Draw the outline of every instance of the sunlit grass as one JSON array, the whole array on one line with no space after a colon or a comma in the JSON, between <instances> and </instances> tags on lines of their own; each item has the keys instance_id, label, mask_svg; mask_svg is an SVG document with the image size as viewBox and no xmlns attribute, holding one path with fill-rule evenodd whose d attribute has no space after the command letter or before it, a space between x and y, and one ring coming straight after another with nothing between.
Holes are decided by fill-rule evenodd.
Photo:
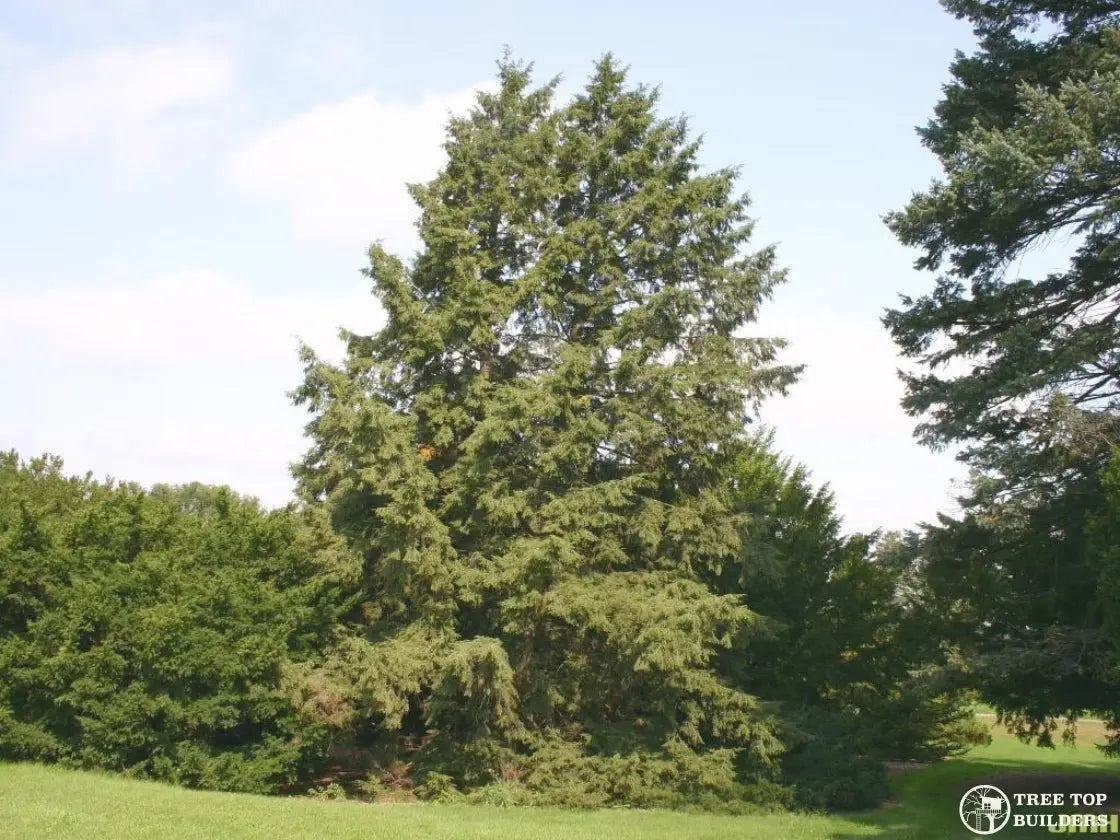
<instances>
[{"instance_id":1,"label":"sunlit grass","mask_svg":"<svg viewBox=\"0 0 1120 840\"><path fill-rule=\"evenodd\" d=\"M885 840L917 840L971 837L957 818L957 800L966 786L1012 772L1075 773L1120 773L1120 762L1105 758L1090 744L1045 750L1023 744L998 732L993 743L960 759L895 774L896 801L871 813L836 816L785 815L740 817L629 810L587 812L474 806L380 805L188 791L154 783L26 764L0 766L0 836L14 840L219 840L373 840L480 840L484 838L520 840L566 840L570 838L608 838L622 840L717 840L752 838L759 840L840 840L844 838L881 838ZM1050 836L1037 829L1017 834L1010 827L999 833L1000 839Z\"/></svg>"}]
</instances>

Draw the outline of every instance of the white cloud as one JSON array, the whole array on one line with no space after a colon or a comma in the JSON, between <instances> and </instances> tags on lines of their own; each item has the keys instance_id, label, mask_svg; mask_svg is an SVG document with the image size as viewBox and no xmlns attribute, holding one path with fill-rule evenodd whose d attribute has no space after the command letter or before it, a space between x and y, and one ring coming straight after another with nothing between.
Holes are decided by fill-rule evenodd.
<instances>
[{"instance_id":1,"label":"white cloud","mask_svg":"<svg viewBox=\"0 0 1120 840\"><path fill-rule=\"evenodd\" d=\"M815 482L831 484L848 528L867 531L877 528L901 529L935 519L936 512L955 510L952 482L963 477L965 469L946 453L936 453L919 444L912 436L916 421L904 413L900 405L904 389L895 371L912 365L899 357L888 333L877 323L825 317L767 317L764 313L758 333L785 337L791 342L782 361L807 365L803 376L786 397L773 399L762 407L762 421L775 428L777 446L810 468Z\"/></svg>"},{"instance_id":2,"label":"white cloud","mask_svg":"<svg viewBox=\"0 0 1120 840\"><path fill-rule=\"evenodd\" d=\"M201 138L213 127L208 109L221 102L235 88L235 62L223 48L202 44L182 43L135 47L119 47L77 55L34 69L15 81L6 115L6 135L0 158L7 167L27 166L63 156L88 153L130 173L160 167L198 151Z\"/></svg>"},{"instance_id":3,"label":"white cloud","mask_svg":"<svg viewBox=\"0 0 1120 840\"><path fill-rule=\"evenodd\" d=\"M291 362L298 334L314 346L330 349L339 324L364 311L381 311L364 287L341 300L312 294L259 296L229 278L212 272L186 270L137 285L68 286L24 293L0 293L0 350L15 353L29 347L99 365L129 363L165 367L214 363L226 359L249 363Z\"/></svg>"},{"instance_id":4,"label":"white cloud","mask_svg":"<svg viewBox=\"0 0 1120 840\"><path fill-rule=\"evenodd\" d=\"M370 332L379 326L383 315L362 281L343 293L263 294L211 272L186 271L134 286L78 286L27 292L0 291L0 378L9 397L0 403L0 446L16 448L27 456L50 450L65 457L69 469L149 483L199 480L227 484L276 505L289 499L292 483L286 466L307 448L301 433L306 417L285 395L301 380L295 345L297 334L326 356L338 358L342 345L334 339L339 325Z\"/></svg>"},{"instance_id":5,"label":"white cloud","mask_svg":"<svg viewBox=\"0 0 1120 840\"><path fill-rule=\"evenodd\" d=\"M76 286L25 292L0 291L0 378L12 398L0 402L0 445L33 454L47 450L63 454L72 470L113 474L143 482L199 480L229 484L275 505L288 500L292 485L286 466L307 447L300 433L307 416L291 405L285 394L301 380L295 352L297 334L326 356L337 358L342 346L334 339L339 325L368 333L381 325L383 314L361 279L345 292L323 295L320 290L287 294L253 290L225 276L207 271L184 271L137 285ZM777 445L812 469L814 481L831 483L849 529L905 528L950 507L950 481L962 472L949 456L928 452L911 438L913 423L897 406L903 390L894 373L898 361L887 333L876 324L824 318L764 318L757 332L789 337L788 361L808 363L807 372L788 397L765 404L762 419L776 428Z\"/></svg>"},{"instance_id":6,"label":"white cloud","mask_svg":"<svg viewBox=\"0 0 1120 840\"><path fill-rule=\"evenodd\" d=\"M234 185L250 194L282 204L288 209L297 232L308 240L361 249L380 238L393 250L406 252L415 247L416 237L412 226L417 212L404 184L430 179L445 160L441 145L449 112L462 112L470 106L480 85L460 91L428 97L416 104L386 101L369 92L345 100L326 104L290 118L268 129L232 155L226 170Z\"/></svg>"},{"instance_id":7,"label":"white cloud","mask_svg":"<svg viewBox=\"0 0 1120 840\"><path fill-rule=\"evenodd\" d=\"M6 32L0 31L0 71L23 62L34 56L35 51L32 46L15 38Z\"/></svg>"}]
</instances>

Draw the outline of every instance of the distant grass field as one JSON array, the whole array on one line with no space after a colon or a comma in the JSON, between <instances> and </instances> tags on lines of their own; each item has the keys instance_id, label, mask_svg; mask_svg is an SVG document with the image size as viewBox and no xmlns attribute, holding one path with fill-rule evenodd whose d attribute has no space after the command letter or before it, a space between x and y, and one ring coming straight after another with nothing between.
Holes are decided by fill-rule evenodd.
<instances>
[{"instance_id":1,"label":"distant grass field","mask_svg":"<svg viewBox=\"0 0 1120 840\"><path fill-rule=\"evenodd\" d=\"M864 837L885 840L933 840L974 837L960 825L956 810L960 794L970 785L1013 774L1120 774L1120 761L1105 759L1090 744L1046 750L1029 747L999 733L993 743L961 759L895 773L896 801L874 812L830 817L793 815L737 817L626 810L588 812L466 806L412 805L375 805L188 791L154 783L32 765L0 764L0 836L9 840L263 840L491 840L573 840L577 838L607 838L614 840L853 840ZM1046 830L1032 829L1016 833L1009 827L998 834L999 839L1050 837ZM1085 781L1085 790L1099 781Z\"/></svg>"}]
</instances>

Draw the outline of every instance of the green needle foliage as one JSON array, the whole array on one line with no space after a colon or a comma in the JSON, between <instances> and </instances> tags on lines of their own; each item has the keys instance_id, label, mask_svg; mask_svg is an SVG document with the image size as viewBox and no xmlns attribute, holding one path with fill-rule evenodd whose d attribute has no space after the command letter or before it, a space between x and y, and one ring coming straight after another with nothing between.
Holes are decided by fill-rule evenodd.
<instances>
[{"instance_id":1,"label":"green needle foliage","mask_svg":"<svg viewBox=\"0 0 1120 840\"><path fill-rule=\"evenodd\" d=\"M895 536L844 535L831 491L811 486L806 471L774 452L769 436L761 436L744 448L734 485L738 509L749 514L748 545L739 564L725 568L714 583L718 591L741 593L761 617L760 624L741 645L721 657L721 669L736 685L773 702L780 710L784 746L782 779L795 787L798 805L846 809L874 806L888 794L883 759L935 761L987 741L987 729L976 721L968 695L953 679L948 649L914 597L908 553Z\"/></svg>"},{"instance_id":2,"label":"green needle foliage","mask_svg":"<svg viewBox=\"0 0 1120 840\"><path fill-rule=\"evenodd\" d=\"M1120 648L1120 447L1114 451L1102 481L1104 489L1105 503L1101 512L1090 520L1088 527L1088 552L1091 564L1100 579L1103 628L1116 646ZM1120 729L1120 715L1113 711L1113 729ZM1114 753L1120 745L1112 742L1111 748Z\"/></svg>"},{"instance_id":3,"label":"green needle foliage","mask_svg":"<svg viewBox=\"0 0 1120 840\"><path fill-rule=\"evenodd\" d=\"M918 267L942 272L933 291L889 313L884 320L904 353L924 364L924 372L906 377L908 410L925 418L920 433L932 445L958 444L975 477L960 520L943 518L917 551L946 632L966 641L974 680L1022 732L1048 742L1057 716L1076 716L1086 709L1113 717L1120 709L1120 649L1106 631L1114 591L1094 558L1090 533L1104 534L1100 522L1110 516L1102 474L1120 437L1120 22L1120 3L1083 0L945 0L948 10L972 23L981 45L976 55L958 57L935 117L920 135L942 162L946 176L887 220L902 242L921 249ZM1023 256L1051 245L1069 260L1062 270L1024 277Z\"/></svg>"},{"instance_id":4,"label":"green needle foliage","mask_svg":"<svg viewBox=\"0 0 1120 840\"><path fill-rule=\"evenodd\" d=\"M336 575L324 560L344 557L324 524L305 523L287 511L267 513L226 489L199 486L143 488L64 478L58 459L19 460L13 452L0 454L0 757L112 769L200 787L266 792L299 778L319 763L328 730L304 722L290 701L285 672L326 644L337 619Z\"/></svg>"},{"instance_id":5,"label":"green needle foliage","mask_svg":"<svg viewBox=\"0 0 1120 840\"><path fill-rule=\"evenodd\" d=\"M922 432L931 444L970 441L969 456L979 467L1000 469L1006 444L1022 437L1019 449L1038 448L1055 420L1053 396L1060 393L1075 414L1115 414L1120 393L1120 345L1118 252L1120 179L1120 4L1073 2L948 2L946 7L973 22L983 45L977 56L959 57L935 119L920 132L925 143L940 156L947 177L888 219L902 242L921 248L920 269L948 269L930 296L903 300L904 308L887 314L886 323L904 351L928 365L928 373L908 377L907 409L930 413ZM1016 262L1028 252L1058 240L1074 246L1067 268L1040 278L1019 277ZM1029 35L1044 19L1062 30L1044 41ZM957 359L970 365L952 376L937 371Z\"/></svg>"},{"instance_id":6,"label":"green needle foliage","mask_svg":"<svg viewBox=\"0 0 1120 840\"><path fill-rule=\"evenodd\" d=\"M627 85L624 72L608 56L572 103L555 105L555 82L533 88L528 67L501 61L497 92L481 94L472 113L448 126L447 164L433 182L410 188L421 212L422 251L407 264L374 245L367 272L388 319L374 336L349 335L346 363L332 367L306 352L306 379L296 396L314 415L307 429L315 444L297 471L303 495L328 505L334 525L366 559L355 638L316 676L346 696L353 720L414 739L417 765L466 785L492 781L515 765L530 780L556 773L604 801L646 802L686 791L744 797L741 783L767 778L780 751L771 720L753 696L721 679L713 660L757 621L741 596L713 591L711 578L742 559L747 516L735 509L729 482L757 402L791 383L797 371L774 362L780 342L740 335L782 277L771 250L745 251L752 225L730 169L702 174L684 122L656 116L656 91Z\"/></svg>"}]
</instances>

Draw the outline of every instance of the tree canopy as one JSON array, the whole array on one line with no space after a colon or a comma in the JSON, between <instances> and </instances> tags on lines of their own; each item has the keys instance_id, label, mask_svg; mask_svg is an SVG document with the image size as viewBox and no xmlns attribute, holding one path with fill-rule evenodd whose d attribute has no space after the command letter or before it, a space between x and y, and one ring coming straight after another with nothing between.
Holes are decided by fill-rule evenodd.
<instances>
[{"instance_id":1,"label":"tree canopy","mask_svg":"<svg viewBox=\"0 0 1120 840\"><path fill-rule=\"evenodd\" d=\"M924 371L906 376L906 409L924 419L919 432L933 446L960 445L963 458L975 471L963 519L944 518L928 532L923 561L933 589L958 637L968 638L977 678L993 701L1020 724L1023 732L1048 738L1056 715L1075 716L1085 708L1112 715L1120 706L1117 649L1103 632L1109 592L1090 555L1089 524L1108 514L1102 477L1120 433L1120 283L1117 242L1120 216L1120 5L1114 2L1046 2L947 0L947 9L972 23L981 46L973 56L958 55L934 119L920 131L923 141L939 158L946 174L887 221L903 243L920 248L919 268L940 272L933 292L888 313L884 321L904 353L922 363ZM1064 268L1032 275L1023 260L1042 249L1067 259Z\"/></svg>"},{"instance_id":2,"label":"tree canopy","mask_svg":"<svg viewBox=\"0 0 1120 840\"><path fill-rule=\"evenodd\" d=\"M777 341L737 335L781 278L771 249L743 252L752 227L730 170L701 174L684 122L655 116L656 92L626 84L624 72L607 57L571 104L554 106L554 82L533 88L527 67L504 60L497 92L482 94L470 115L450 122L445 169L429 184L413 186L423 250L407 264L374 245L368 273L389 320L376 336L349 336L347 361L337 368L308 357L306 382L297 395L315 414L307 430L316 444L297 472L307 499L324 499L336 525L366 557L362 642L338 668L401 658L404 670L375 677L359 711L428 739L424 751L438 754L447 739L473 739L497 756L561 739L591 753L631 752L654 761L695 754L765 772L780 751L770 718L754 697L718 678L711 661L757 621L741 598L712 591L708 578L739 560L747 521L731 504L728 481L757 401L791 383L795 370L774 363Z\"/></svg>"},{"instance_id":3,"label":"tree canopy","mask_svg":"<svg viewBox=\"0 0 1120 840\"><path fill-rule=\"evenodd\" d=\"M750 428L758 402L792 384L798 370L776 361L782 341L750 335L759 306L783 278L772 248L747 251L752 225L732 170L701 171L685 122L656 115L656 91L627 84L625 72L607 56L571 103L555 104L555 82L533 87L528 67L503 60L496 92L481 94L472 113L449 123L446 166L432 182L410 188L420 210L421 251L407 263L374 245L367 274L388 316L385 327L373 336L347 335L347 359L335 367L306 352L306 380L295 397L310 410L313 447L297 470L304 497L329 508L333 524L366 559L354 638L322 667L321 682L352 687L348 716L421 745L411 758L420 769L470 786L514 767L540 793L546 779L653 772L665 780L660 786L584 794L600 802L668 799L698 785L716 799L758 799L782 773L783 737L794 731L777 714L782 703L822 705L826 670L800 690L778 671L783 626L809 636L799 643L806 658L831 659L847 641L812 617L814 601L782 595L760 582L771 572L791 587L809 583L859 593L834 620L852 633L860 620L875 626L863 643L887 645L887 626L863 608L891 591L892 580L871 570L867 540L840 541L829 496L801 504L804 478L773 465ZM752 469L771 469L774 492L790 484L790 533L816 529L820 542L780 549L760 537L776 516L741 484ZM867 704L838 702L837 715L868 713ZM751 601L754 594L776 612L764 620ZM815 569L808 580L797 580L796 562ZM939 721L902 747L913 749Z\"/></svg>"}]
</instances>

